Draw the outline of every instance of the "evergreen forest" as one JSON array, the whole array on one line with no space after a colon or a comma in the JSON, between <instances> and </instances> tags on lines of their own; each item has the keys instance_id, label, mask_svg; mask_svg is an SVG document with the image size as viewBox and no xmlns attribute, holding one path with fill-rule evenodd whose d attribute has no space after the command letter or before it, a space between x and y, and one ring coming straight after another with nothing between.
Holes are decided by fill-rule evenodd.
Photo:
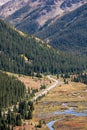
<instances>
[{"instance_id":1,"label":"evergreen forest","mask_svg":"<svg viewBox=\"0 0 87 130\"><path fill-rule=\"evenodd\" d=\"M68 73L66 72L72 73L76 73L76 72L85 70L87 67L87 60L85 56L83 57L71 53L71 54L67 52L67 53L61 51L57 49L57 50L40 40L32 36L30 36L19 31L7 24L1 20L0 21L0 70L9 71L15 73L30 75L32 75L35 73L33 72L40 73L44 73L49 74L49 73L53 74L60 73Z\"/></svg>"},{"instance_id":2,"label":"evergreen forest","mask_svg":"<svg viewBox=\"0 0 87 130\"><path fill-rule=\"evenodd\" d=\"M12 76L8 76L8 74L4 72L0 71L0 130L13 130L13 127L17 126L21 126L22 122L22 119L26 120L28 119L32 119L32 113L34 109L33 102L29 101L27 101L25 100L26 94L25 85L16 78L17 77Z\"/></svg>"},{"instance_id":3,"label":"evergreen forest","mask_svg":"<svg viewBox=\"0 0 87 130\"><path fill-rule=\"evenodd\" d=\"M9 76L5 73L1 71L0 72L0 108L5 108L12 105L13 104L15 104L23 98L25 94L25 85L16 78L12 76Z\"/></svg>"}]
</instances>

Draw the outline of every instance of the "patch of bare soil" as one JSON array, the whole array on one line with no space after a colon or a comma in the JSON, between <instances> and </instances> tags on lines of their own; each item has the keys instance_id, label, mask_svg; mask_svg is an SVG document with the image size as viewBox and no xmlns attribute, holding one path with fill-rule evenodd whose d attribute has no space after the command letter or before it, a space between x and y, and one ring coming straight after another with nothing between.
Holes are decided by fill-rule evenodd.
<instances>
[{"instance_id":1,"label":"patch of bare soil","mask_svg":"<svg viewBox=\"0 0 87 130\"><path fill-rule=\"evenodd\" d=\"M36 122L36 126L35 124L34 121L33 123L29 124L31 123L27 124L25 124L21 126L18 126L14 127L14 130L49 130L46 125L42 124L42 127L41 128L37 127L36 128L37 124Z\"/></svg>"},{"instance_id":2,"label":"patch of bare soil","mask_svg":"<svg viewBox=\"0 0 87 130\"><path fill-rule=\"evenodd\" d=\"M22 126L18 126L14 127L14 130L35 130L34 126L30 125L24 125Z\"/></svg>"}]
</instances>

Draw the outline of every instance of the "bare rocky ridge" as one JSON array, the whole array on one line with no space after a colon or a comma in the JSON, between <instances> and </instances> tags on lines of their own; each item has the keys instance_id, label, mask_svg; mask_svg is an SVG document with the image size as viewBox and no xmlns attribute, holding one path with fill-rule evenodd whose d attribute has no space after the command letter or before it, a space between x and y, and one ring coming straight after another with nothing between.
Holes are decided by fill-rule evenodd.
<instances>
[{"instance_id":1,"label":"bare rocky ridge","mask_svg":"<svg viewBox=\"0 0 87 130\"><path fill-rule=\"evenodd\" d=\"M8 2L9 1L11 0L0 0L0 6L1 6Z\"/></svg>"},{"instance_id":2,"label":"bare rocky ridge","mask_svg":"<svg viewBox=\"0 0 87 130\"><path fill-rule=\"evenodd\" d=\"M9 16L14 14L17 11L21 9L21 11L20 15L17 16L19 17L14 17L16 18L10 20L10 24L11 23L14 25L16 25L27 19L31 20L28 18L31 17L31 13L32 14L34 15L34 19L37 24L41 27L43 27L47 21L52 20L52 19L55 20L66 13L71 11L74 10L79 7L85 3L87 3L87 1L85 0L11 0L7 2L5 3L7 4L2 5L0 8L0 17L4 19L8 18ZM23 11L23 9L26 9L26 11ZM32 17L31 19L33 19Z\"/></svg>"},{"instance_id":3,"label":"bare rocky ridge","mask_svg":"<svg viewBox=\"0 0 87 130\"><path fill-rule=\"evenodd\" d=\"M5 18L12 14L16 11L21 8L27 4L27 2L32 1L30 0L11 0L7 2L0 7L0 16L3 18Z\"/></svg>"}]
</instances>

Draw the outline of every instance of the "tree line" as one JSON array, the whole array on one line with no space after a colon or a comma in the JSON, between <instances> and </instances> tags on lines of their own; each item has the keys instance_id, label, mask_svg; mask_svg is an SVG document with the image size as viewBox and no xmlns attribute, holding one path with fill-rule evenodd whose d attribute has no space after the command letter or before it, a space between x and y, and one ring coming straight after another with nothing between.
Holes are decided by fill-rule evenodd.
<instances>
[{"instance_id":1,"label":"tree line","mask_svg":"<svg viewBox=\"0 0 87 130\"><path fill-rule=\"evenodd\" d=\"M75 77L73 79L74 82L83 82L81 83L87 84L87 73L81 73L79 74Z\"/></svg>"}]
</instances>

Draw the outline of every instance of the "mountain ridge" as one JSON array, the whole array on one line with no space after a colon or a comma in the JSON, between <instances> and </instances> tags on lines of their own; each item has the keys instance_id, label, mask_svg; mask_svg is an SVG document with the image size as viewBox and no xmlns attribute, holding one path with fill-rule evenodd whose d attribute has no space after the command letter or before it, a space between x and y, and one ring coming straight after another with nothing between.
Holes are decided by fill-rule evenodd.
<instances>
[{"instance_id":1,"label":"mountain ridge","mask_svg":"<svg viewBox=\"0 0 87 130\"><path fill-rule=\"evenodd\" d=\"M24 26L22 27L24 28L28 28L24 25L23 24L23 22L29 25L26 25L28 26L32 26L32 29L34 25L36 29L40 29L48 23L51 23L49 22L54 20L52 19L56 20L55 19L60 17L66 13L68 13L73 10L74 10L79 7L86 3L87 3L87 1L85 0L44 0L46 1L42 0L19 0L21 1L17 0L12 0L3 5L0 9L0 17L4 19L8 19L9 22L13 25L19 29L20 29L20 26ZM28 33L32 33L34 32L30 32ZM33 24L33 25L31 24L32 22ZM34 30L35 32L35 29Z\"/></svg>"},{"instance_id":2,"label":"mountain ridge","mask_svg":"<svg viewBox=\"0 0 87 130\"><path fill-rule=\"evenodd\" d=\"M75 50L87 54L87 28L86 30L87 26L87 10L86 12L87 8L87 4L86 4L82 6L76 10L70 13L65 15L59 19L57 20L52 24L51 24L35 34L37 36L42 39L44 39L47 43L51 43L51 45L58 48L62 50L70 51L72 48L74 53L75 53Z\"/></svg>"},{"instance_id":3,"label":"mountain ridge","mask_svg":"<svg viewBox=\"0 0 87 130\"><path fill-rule=\"evenodd\" d=\"M9 1L11 0L0 0L0 6L4 5L5 4Z\"/></svg>"}]
</instances>

